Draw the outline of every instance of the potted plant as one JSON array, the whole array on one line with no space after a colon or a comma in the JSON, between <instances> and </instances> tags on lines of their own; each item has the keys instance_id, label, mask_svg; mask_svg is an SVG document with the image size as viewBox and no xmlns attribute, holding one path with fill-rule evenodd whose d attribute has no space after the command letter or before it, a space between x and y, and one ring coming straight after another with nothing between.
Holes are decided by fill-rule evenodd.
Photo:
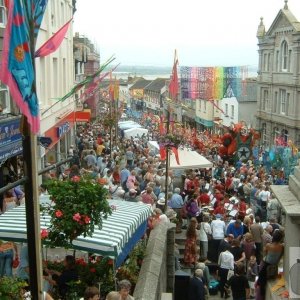
<instances>
[{"instance_id":1,"label":"potted plant","mask_svg":"<svg viewBox=\"0 0 300 300\"><path fill-rule=\"evenodd\" d=\"M18 300L24 299L24 295L25 291L24 288L29 285L26 282L14 277L7 277L5 276L0 278L0 299L3 300L9 300L13 299Z\"/></svg>"},{"instance_id":2,"label":"potted plant","mask_svg":"<svg viewBox=\"0 0 300 300\"><path fill-rule=\"evenodd\" d=\"M89 177L81 177L75 176L71 179L67 179L63 181L55 180L49 180L46 184L47 189L51 197L52 201L51 205L41 207L41 210L46 213L51 217L50 224L50 228L42 230L41 235L43 242L51 247L58 247L71 248L73 240L80 235L91 237L96 227L102 229L102 220L110 215L112 210L107 199L107 190L100 184L95 182Z\"/></svg>"}]
</instances>

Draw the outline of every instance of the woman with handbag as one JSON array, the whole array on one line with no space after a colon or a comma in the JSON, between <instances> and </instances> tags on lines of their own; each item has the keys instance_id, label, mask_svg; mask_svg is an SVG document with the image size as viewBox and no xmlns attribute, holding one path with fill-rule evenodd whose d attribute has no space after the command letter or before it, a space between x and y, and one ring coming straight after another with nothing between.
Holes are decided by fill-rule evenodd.
<instances>
[{"instance_id":1,"label":"woman with handbag","mask_svg":"<svg viewBox=\"0 0 300 300\"><path fill-rule=\"evenodd\" d=\"M200 238L199 236L200 242L200 256L203 257L207 258L208 246L208 240L212 239L212 233L210 225L208 222L209 222L209 216L207 215L203 215L203 220L200 225Z\"/></svg>"},{"instance_id":2,"label":"woman with handbag","mask_svg":"<svg viewBox=\"0 0 300 300\"><path fill-rule=\"evenodd\" d=\"M12 242L6 242L0 241L0 277L6 276L8 277L12 277L13 275L12 268L17 266L16 265L17 260L18 262L18 257L16 244ZM14 259L15 256L15 261Z\"/></svg>"}]
</instances>

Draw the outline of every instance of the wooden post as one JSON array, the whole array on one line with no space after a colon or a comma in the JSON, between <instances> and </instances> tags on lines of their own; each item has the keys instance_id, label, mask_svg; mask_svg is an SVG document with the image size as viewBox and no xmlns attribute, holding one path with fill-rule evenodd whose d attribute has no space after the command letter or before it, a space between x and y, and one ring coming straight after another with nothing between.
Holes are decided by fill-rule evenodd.
<instances>
[{"instance_id":1,"label":"wooden post","mask_svg":"<svg viewBox=\"0 0 300 300\"><path fill-rule=\"evenodd\" d=\"M41 249L40 226L40 216L39 197L38 193L39 189L38 180L37 157L37 136L31 133L27 119L24 115L23 118L23 146L24 168L25 175L28 179L25 184L26 210L27 238L29 264L30 286L31 295L32 299L41 300L43 288L42 281L42 268Z\"/></svg>"}]
</instances>

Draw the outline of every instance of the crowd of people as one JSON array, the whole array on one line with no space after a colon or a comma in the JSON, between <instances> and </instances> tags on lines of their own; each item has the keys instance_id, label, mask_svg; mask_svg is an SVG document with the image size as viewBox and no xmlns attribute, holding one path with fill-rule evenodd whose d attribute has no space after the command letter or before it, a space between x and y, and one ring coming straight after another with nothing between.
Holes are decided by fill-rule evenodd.
<instances>
[{"instance_id":1,"label":"crowd of people","mask_svg":"<svg viewBox=\"0 0 300 300\"><path fill-rule=\"evenodd\" d=\"M181 174L170 170L167 174L165 161L161 161L157 151L148 145L149 135L136 138L113 140L108 133L108 129L100 123L77 126L76 144L69 149L70 164L60 167L57 177L62 180L76 176L88 175L108 189L108 198L122 201L141 202L153 206L153 215L149 218L147 235L158 223L176 222L176 233L179 234L186 230L186 239L183 259L177 258L177 268L191 268L197 280L191 279L191 288L198 284L199 278L202 283L201 296L196 298L196 294L189 290L189 299L201 299L209 294L210 281L214 278L218 278L221 297L228 297L230 286L232 291L233 299L244 299L264 296L266 281L273 266L277 266L283 253L283 228L280 224L281 213L279 203L270 190L270 186L280 174L268 173L262 164L254 165L252 161L234 161L222 159L214 147L201 150L201 154L213 162L213 168L195 169L184 170ZM20 204L24 196L14 189L5 194L2 213ZM152 138L160 137L156 127L152 125L149 132ZM218 264L218 271L211 275L208 267L213 263ZM114 291L107 299L133 299L128 296L117 298ZM5 274L5 268L0 254L0 274ZM50 171L43 175L43 181L54 177ZM88 296L84 299L97 299L97 291L94 296ZM89 291L87 295L92 295L93 291Z\"/></svg>"}]
</instances>

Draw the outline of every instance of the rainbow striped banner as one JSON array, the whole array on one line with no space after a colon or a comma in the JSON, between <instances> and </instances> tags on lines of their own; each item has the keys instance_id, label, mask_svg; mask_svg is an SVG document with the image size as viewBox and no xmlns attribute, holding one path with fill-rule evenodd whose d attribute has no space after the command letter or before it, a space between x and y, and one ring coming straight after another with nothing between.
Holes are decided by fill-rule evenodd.
<instances>
[{"instance_id":1,"label":"rainbow striped banner","mask_svg":"<svg viewBox=\"0 0 300 300\"><path fill-rule=\"evenodd\" d=\"M244 94L246 89L245 82L247 75L247 66L231 67L188 67L184 66L180 68L181 94L182 99L194 99L219 100L225 97L231 97L233 96L238 97Z\"/></svg>"}]
</instances>

